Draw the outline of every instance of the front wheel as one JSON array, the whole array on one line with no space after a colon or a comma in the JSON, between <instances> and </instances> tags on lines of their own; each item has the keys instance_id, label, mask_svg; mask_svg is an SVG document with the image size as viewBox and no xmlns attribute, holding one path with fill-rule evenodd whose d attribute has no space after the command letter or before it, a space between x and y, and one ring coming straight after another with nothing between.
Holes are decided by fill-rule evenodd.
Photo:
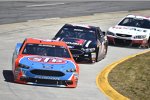
<instances>
[{"instance_id":1,"label":"front wheel","mask_svg":"<svg viewBox=\"0 0 150 100\"><path fill-rule=\"evenodd\" d=\"M148 48L150 48L150 39L149 37L148 44Z\"/></svg>"},{"instance_id":2,"label":"front wheel","mask_svg":"<svg viewBox=\"0 0 150 100\"><path fill-rule=\"evenodd\" d=\"M103 59L105 58L107 53L108 47L106 45L104 48L104 52L103 50L104 54Z\"/></svg>"},{"instance_id":3,"label":"front wheel","mask_svg":"<svg viewBox=\"0 0 150 100\"><path fill-rule=\"evenodd\" d=\"M97 48L96 53L96 57L95 61L97 62L100 61L99 56L99 48Z\"/></svg>"},{"instance_id":4,"label":"front wheel","mask_svg":"<svg viewBox=\"0 0 150 100\"><path fill-rule=\"evenodd\" d=\"M148 48L146 49L150 48L150 37L149 39L146 46L143 48Z\"/></svg>"}]
</instances>

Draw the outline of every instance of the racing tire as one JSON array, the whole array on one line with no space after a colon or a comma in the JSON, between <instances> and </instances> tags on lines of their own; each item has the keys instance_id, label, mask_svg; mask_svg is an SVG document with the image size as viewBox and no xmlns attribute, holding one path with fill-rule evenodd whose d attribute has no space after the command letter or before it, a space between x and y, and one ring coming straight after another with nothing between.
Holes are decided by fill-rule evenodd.
<instances>
[{"instance_id":1,"label":"racing tire","mask_svg":"<svg viewBox=\"0 0 150 100\"><path fill-rule=\"evenodd\" d=\"M148 48L150 48L150 38L149 36L148 44Z\"/></svg>"},{"instance_id":2,"label":"racing tire","mask_svg":"<svg viewBox=\"0 0 150 100\"><path fill-rule=\"evenodd\" d=\"M105 46L103 59L106 57L108 48L109 47Z\"/></svg>"},{"instance_id":3,"label":"racing tire","mask_svg":"<svg viewBox=\"0 0 150 100\"><path fill-rule=\"evenodd\" d=\"M150 48L150 36L146 46L145 45L145 49L146 49Z\"/></svg>"},{"instance_id":4,"label":"racing tire","mask_svg":"<svg viewBox=\"0 0 150 100\"><path fill-rule=\"evenodd\" d=\"M15 71L11 73L13 73L13 82L16 83L16 80Z\"/></svg>"},{"instance_id":5,"label":"racing tire","mask_svg":"<svg viewBox=\"0 0 150 100\"><path fill-rule=\"evenodd\" d=\"M96 53L96 57L95 62L99 62L100 61L98 57L99 53L99 48L97 48Z\"/></svg>"}]
</instances>

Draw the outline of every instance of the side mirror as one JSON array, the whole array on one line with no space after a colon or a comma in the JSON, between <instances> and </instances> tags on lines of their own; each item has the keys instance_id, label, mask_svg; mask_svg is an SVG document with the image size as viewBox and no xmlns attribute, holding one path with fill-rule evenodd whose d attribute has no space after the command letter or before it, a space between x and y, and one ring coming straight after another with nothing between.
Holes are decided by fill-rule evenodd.
<instances>
[{"instance_id":1,"label":"side mirror","mask_svg":"<svg viewBox=\"0 0 150 100\"><path fill-rule=\"evenodd\" d=\"M17 43L15 50L16 54L18 55L20 51L22 44L23 43Z\"/></svg>"},{"instance_id":2,"label":"side mirror","mask_svg":"<svg viewBox=\"0 0 150 100\"><path fill-rule=\"evenodd\" d=\"M106 32L104 31L102 31L103 35L106 36Z\"/></svg>"}]
</instances>

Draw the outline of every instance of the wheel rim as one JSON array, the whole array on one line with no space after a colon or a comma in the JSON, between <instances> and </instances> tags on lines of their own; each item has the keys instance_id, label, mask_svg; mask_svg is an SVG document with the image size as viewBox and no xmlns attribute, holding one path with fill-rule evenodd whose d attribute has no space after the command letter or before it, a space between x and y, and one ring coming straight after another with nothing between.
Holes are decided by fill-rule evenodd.
<instances>
[{"instance_id":1,"label":"wheel rim","mask_svg":"<svg viewBox=\"0 0 150 100\"><path fill-rule=\"evenodd\" d=\"M104 51L104 55L108 54L107 53L107 47L105 45Z\"/></svg>"}]
</instances>

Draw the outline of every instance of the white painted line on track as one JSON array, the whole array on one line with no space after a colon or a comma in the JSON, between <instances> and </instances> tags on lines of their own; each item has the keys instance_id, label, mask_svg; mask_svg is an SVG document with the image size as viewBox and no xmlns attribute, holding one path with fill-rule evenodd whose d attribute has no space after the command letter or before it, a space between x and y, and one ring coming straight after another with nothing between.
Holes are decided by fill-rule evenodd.
<instances>
[{"instance_id":1,"label":"white painted line on track","mask_svg":"<svg viewBox=\"0 0 150 100\"><path fill-rule=\"evenodd\" d=\"M60 17L56 17L52 18L45 18L39 19L27 20L27 22L38 21L42 20L40 21L42 21L55 20L60 19Z\"/></svg>"},{"instance_id":2,"label":"white painted line on track","mask_svg":"<svg viewBox=\"0 0 150 100\"><path fill-rule=\"evenodd\" d=\"M25 7L38 7L49 6L60 5L64 5L66 3L53 3L49 4L42 4L32 5L28 5Z\"/></svg>"}]
</instances>

